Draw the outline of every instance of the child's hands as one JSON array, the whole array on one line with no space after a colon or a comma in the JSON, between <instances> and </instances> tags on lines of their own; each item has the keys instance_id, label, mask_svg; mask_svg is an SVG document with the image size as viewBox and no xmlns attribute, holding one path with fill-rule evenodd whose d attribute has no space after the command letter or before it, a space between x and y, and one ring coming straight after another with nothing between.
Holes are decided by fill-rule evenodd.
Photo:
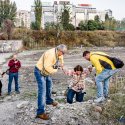
<instances>
[{"instance_id":1,"label":"child's hands","mask_svg":"<svg viewBox=\"0 0 125 125\"><path fill-rule=\"evenodd\" d=\"M84 89L84 84L82 83L80 83L77 85L78 89Z\"/></svg>"},{"instance_id":2,"label":"child's hands","mask_svg":"<svg viewBox=\"0 0 125 125\"><path fill-rule=\"evenodd\" d=\"M86 68L84 68L83 73L84 77L85 77L90 73L88 69Z\"/></svg>"},{"instance_id":3,"label":"child's hands","mask_svg":"<svg viewBox=\"0 0 125 125\"><path fill-rule=\"evenodd\" d=\"M65 75L72 76L74 72L71 70L66 69L62 69L62 71L63 71Z\"/></svg>"},{"instance_id":4,"label":"child's hands","mask_svg":"<svg viewBox=\"0 0 125 125\"><path fill-rule=\"evenodd\" d=\"M18 60L15 60L14 62L15 64L18 63Z\"/></svg>"},{"instance_id":5,"label":"child's hands","mask_svg":"<svg viewBox=\"0 0 125 125\"><path fill-rule=\"evenodd\" d=\"M92 66L88 66L88 69L91 74L93 67Z\"/></svg>"},{"instance_id":6,"label":"child's hands","mask_svg":"<svg viewBox=\"0 0 125 125\"><path fill-rule=\"evenodd\" d=\"M61 64L59 65L61 69L64 69L64 64Z\"/></svg>"}]
</instances>

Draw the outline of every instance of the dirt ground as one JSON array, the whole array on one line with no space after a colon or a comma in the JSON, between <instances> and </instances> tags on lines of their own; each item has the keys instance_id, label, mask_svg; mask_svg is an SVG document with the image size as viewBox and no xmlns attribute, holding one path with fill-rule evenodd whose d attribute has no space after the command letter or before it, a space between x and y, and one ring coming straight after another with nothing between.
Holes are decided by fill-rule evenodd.
<instances>
[{"instance_id":1,"label":"dirt ground","mask_svg":"<svg viewBox=\"0 0 125 125\"><path fill-rule=\"evenodd\" d=\"M14 92L14 83L12 87L12 92L13 92L11 96L7 96L6 93L7 93L8 75L4 76L3 81L3 94L1 98L0 96L0 125L29 125L48 124L52 125L52 122L42 122L39 120L36 121L35 116L37 105L37 85L34 76L34 67L36 63L41 56L43 52L43 50L37 50L33 51L24 51L20 53L19 53L18 57L22 64L22 68L20 70L19 80L20 86L20 92L22 92L18 95L17 96ZM71 50L64 56L65 68L71 69L78 64L83 65L81 66L86 67L91 64L91 63L82 58L82 52L87 49L88 50L97 51L101 51L105 52L110 55L113 56L117 57L121 59L125 62L125 48L120 47L114 48L102 47L104 48L98 48L94 47L96 48L78 48ZM63 97L63 93L66 88L68 87L68 82L67 82L70 78L64 75L62 71L60 69L57 73L52 76L53 80L53 92L53 96L60 104L64 104L65 102L65 97ZM90 89L87 90L88 92L85 99L87 102L87 99L91 98L91 96L95 96L95 90L96 88L92 89L90 93ZM121 75L125 76L125 67L116 75ZM88 77L91 81L94 79L94 75L92 74ZM3 66L3 70L7 69L7 60L5 64ZM96 87L92 84L94 83L88 83L88 89L90 85L92 87Z\"/></svg>"}]
</instances>

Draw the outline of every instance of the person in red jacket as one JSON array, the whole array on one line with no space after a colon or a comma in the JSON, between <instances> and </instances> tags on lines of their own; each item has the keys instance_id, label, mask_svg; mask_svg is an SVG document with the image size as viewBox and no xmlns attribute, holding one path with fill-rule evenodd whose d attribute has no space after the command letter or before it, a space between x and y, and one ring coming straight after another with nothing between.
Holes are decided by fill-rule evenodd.
<instances>
[{"instance_id":1,"label":"person in red jacket","mask_svg":"<svg viewBox=\"0 0 125 125\"><path fill-rule=\"evenodd\" d=\"M15 55L17 54L13 55L13 57L9 62L8 64L9 68L9 77L8 90L8 95L12 94L11 93L11 87L13 79L15 80L15 90L18 95L20 93L18 83L18 72L21 66L21 62L17 59L17 55Z\"/></svg>"}]
</instances>

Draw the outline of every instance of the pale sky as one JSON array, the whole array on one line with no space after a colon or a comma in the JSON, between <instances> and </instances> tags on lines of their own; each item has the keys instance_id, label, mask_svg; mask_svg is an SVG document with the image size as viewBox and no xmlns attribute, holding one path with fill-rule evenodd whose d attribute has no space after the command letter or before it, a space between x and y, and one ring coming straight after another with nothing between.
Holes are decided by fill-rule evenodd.
<instances>
[{"instance_id":1,"label":"pale sky","mask_svg":"<svg viewBox=\"0 0 125 125\"><path fill-rule=\"evenodd\" d=\"M72 3L76 5L82 3L92 4L92 7L96 8L98 10L104 10L111 9L113 12L113 17L114 15L115 19L122 20L120 19L125 18L125 0L70 0L71 2ZM12 0L10 1L15 1L17 6L17 9L20 10L31 10L31 6L33 5L34 1L35 0ZM40 0L43 2L52 2L53 4L53 1L58 1L56 0ZM61 0L63 1L65 0Z\"/></svg>"}]
</instances>

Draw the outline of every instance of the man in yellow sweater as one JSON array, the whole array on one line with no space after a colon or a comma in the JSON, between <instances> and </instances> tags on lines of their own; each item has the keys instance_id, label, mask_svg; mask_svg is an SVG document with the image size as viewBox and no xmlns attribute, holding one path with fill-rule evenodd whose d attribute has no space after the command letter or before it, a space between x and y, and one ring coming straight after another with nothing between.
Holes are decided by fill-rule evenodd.
<instances>
[{"instance_id":1,"label":"man in yellow sweater","mask_svg":"<svg viewBox=\"0 0 125 125\"><path fill-rule=\"evenodd\" d=\"M83 52L83 56L86 60L90 61L95 68L96 70L96 75L95 79L97 87L97 98L93 101L96 102L101 102L105 100L106 97L107 99L108 95L109 85L109 81L110 77L118 71L111 60L107 57L108 55L102 52L95 52L85 51Z\"/></svg>"},{"instance_id":2,"label":"man in yellow sweater","mask_svg":"<svg viewBox=\"0 0 125 125\"><path fill-rule=\"evenodd\" d=\"M47 51L45 51L37 63L34 71L34 75L35 75L38 86L38 103L37 116L35 117L40 118L46 120L50 119L49 118L49 117L45 112L45 106L46 104L50 105L57 106L58 103L54 101L51 97L52 87L52 80L51 75L57 72L59 66L61 66L63 69L63 64L64 64L63 60L63 56L67 51L67 47L63 44L60 45L55 48L53 48ZM60 61L60 65L59 63Z\"/></svg>"}]
</instances>

